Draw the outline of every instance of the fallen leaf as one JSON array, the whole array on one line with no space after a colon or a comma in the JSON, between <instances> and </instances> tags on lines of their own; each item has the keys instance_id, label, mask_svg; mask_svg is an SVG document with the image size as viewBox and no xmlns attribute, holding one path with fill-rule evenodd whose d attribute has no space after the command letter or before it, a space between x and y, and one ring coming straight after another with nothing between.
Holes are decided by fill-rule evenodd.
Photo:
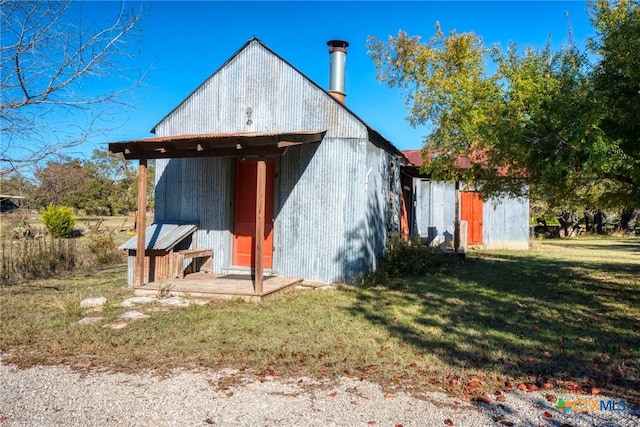
<instances>
[{"instance_id":1,"label":"fallen leaf","mask_svg":"<svg viewBox=\"0 0 640 427\"><path fill-rule=\"evenodd\" d=\"M452 426L454 425L452 421L450 419L446 419L443 421L445 425Z\"/></svg>"},{"instance_id":2,"label":"fallen leaf","mask_svg":"<svg viewBox=\"0 0 640 427\"><path fill-rule=\"evenodd\" d=\"M211 425L215 424L215 422L209 418L205 419L205 421L206 423Z\"/></svg>"},{"instance_id":3,"label":"fallen leaf","mask_svg":"<svg viewBox=\"0 0 640 427\"><path fill-rule=\"evenodd\" d=\"M531 392L538 391L539 389L535 384L531 384L530 386L529 384L528 391Z\"/></svg>"},{"instance_id":4,"label":"fallen leaf","mask_svg":"<svg viewBox=\"0 0 640 427\"><path fill-rule=\"evenodd\" d=\"M568 389L572 391L576 391L580 389L580 386L578 384L574 383L571 382L566 384L567 389Z\"/></svg>"},{"instance_id":5,"label":"fallen leaf","mask_svg":"<svg viewBox=\"0 0 640 427\"><path fill-rule=\"evenodd\" d=\"M356 400L352 400L350 403L354 405L358 403L357 402Z\"/></svg>"},{"instance_id":6,"label":"fallen leaf","mask_svg":"<svg viewBox=\"0 0 640 427\"><path fill-rule=\"evenodd\" d=\"M230 391L226 393L225 392L226 396L230 397L233 396L234 392L232 391Z\"/></svg>"},{"instance_id":7,"label":"fallen leaf","mask_svg":"<svg viewBox=\"0 0 640 427\"><path fill-rule=\"evenodd\" d=\"M368 425L374 425L378 423L375 421L368 421Z\"/></svg>"},{"instance_id":8,"label":"fallen leaf","mask_svg":"<svg viewBox=\"0 0 640 427\"><path fill-rule=\"evenodd\" d=\"M550 381L545 381L547 382L543 383L543 387L546 389L550 389L554 387L555 385L554 383Z\"/></svg>"},{"instance_id":9,"label":"fallen leaf","mask_svg":"<svg viewBox=\"0 0 640 427\"><path fill-rule=\"evenodd\" d=\"M488 405L492 403L491 402L490 399L486 396L481 396L477 397L473 400L479 403L483 403Z\"/></svg>"},{"instance_id":10,"label":"fallen leaf","mask_svg":"<svg viewBox=\"0 0 640 427\"><path fill-rule=\"evenodd\" d=\"M515 425L513 424L515 423L507 421L503 420L504 421L499 421L500 424L510 427Z\"/></svg>"},{"instance_id":11,"label":"fallen leaf","mask_svg":"<svg viewBox=\"0 0 640 427\"><path fill-rule=\"evenodd\" d=\"M545 395L545 397L549 402L554 403L557 401L557 397L554 395L549 393Z\"/></svg>"},{"instance_id":12,"label":"fallen leaf","mask_svg":"<svg viewBox=\"0 0 640 427\"><path fill-rule=\"evenodd\" d=\"M503 394L500 390L496 390L494 393L494 395L499 396Z\"/></svg>"},{"instance_id":13,"label":"fallen leaf","mask_svg":"<svg viewBox=\"0 0 640 427\"><path fill-rule=\"evenodd\" d=\"M403 425L401 424L396 424L395 427L403 427Z\"/></svg>"},{"instance_id":14,"label":"fallen leaf","mask_svg":"<svg viewBox=\"0 0 640 427\"><path fill-rule=\"evenodd\" d=\"M592 387L591 390L591 394L596 395L598 395L600 393L600 389L597 387Z\"/></svg>"},{"instance_id":15,"label":"fallen leaf","mask_svg":"<svg viewBox=\"0 0 640 427\"><path fill-rule=\"evenodd\" d=\"M387 393L386 393L384 397L387 398L395 398L396 396L396 394L389 392Z\"/></svg>"},{"instance_id":16,"label":"fallen leaf","mask_svg":"<svg viewBox=\"0 0 640 427\"><path fill-rule=\"evenodd\" d=\"M336 397L337 393L338 392L333 391L335 392L330 393L329 396L332 397Z\"/></svg>"},{"instance_id":17,"label":"fallen leaf","mask_svg":"<svg viewBox=\"0 0 640 427\"><path fill-rule=\"evenodd\" d=\"M553 418L553 415L548 412L545 411L543 414L546 418Z\"/></svg>"},{"instance_id":18,"label":"fallen leaf","mask_svg":"<svg viewBox=\"0 0 640 427\"><path fill-rule=\"evenodd\" d=\"M533 328L534 331L539 331L540 329L541 328L537 325L534 325Z\"/></svg>"},{"instance_id":19,"label":"fallen leaf","mask_svg":"<svg viewBox=\"0 0 640 427\"><path fill-rule=\"evenodd\" d=\"M505 402L506 399L504 395L501 395L496 397L496 400L500 402Z\"/></svg>"},{"instance_id":20,"label":"fallen leaf","mask_svg":"<svg viewBox=\"0 0 640 427\"><path fill-rule=\"evenodd\" d=\"M520 383L522 384L519 384L517 388L518 388L518 390L522 391L526 391L528 389L526 385L524 383Z\"/></svg>"}]
</instances>

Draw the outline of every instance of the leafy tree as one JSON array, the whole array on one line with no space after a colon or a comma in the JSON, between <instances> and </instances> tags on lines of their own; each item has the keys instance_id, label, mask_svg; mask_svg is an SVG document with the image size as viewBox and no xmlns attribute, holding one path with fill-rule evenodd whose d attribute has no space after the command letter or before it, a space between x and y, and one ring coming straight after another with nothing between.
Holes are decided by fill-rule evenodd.
<instances>
[{"instance_id":1,"label":"leafy tree","mask_svg":"<svg viewBox=\"0 0 640 427\"><path fill-rule=\"evenodd\" d=\"M424 42L417 36L409 36L403 32L385 42L370 36L368 43L380 80L403 90L410 113L408 119L414 125L428 125L432 131L425 141L425 170L440 179L460 179L470 182L486 195L504 194L521 195L532 189L532 198L547 201L552 205L597 206L613 208L640 206L640 163L638 121L640 110L640 7L637 0L622 0L612 3L601 1L589 5L597 35L590 43L590 50L582 53L570 39L561 50L555 51L548 45L544 49L519 48L513 43L503 50L498 46L486 47L478 35L451 31L446 37L437 24L435 36ZM469 158L471 167L460 169L460 155ZM588 54L597 54L597 64L590 64ZM491 61L496 71L489 74L487 61Z\"/></svg>"},{"instance_id":2,"label":"leafy tree","mask_svg":"<svg viewBox=\"0 0 640 427\"><path fill-rule=\"evenodd\" d=\"M30 181L20 174L14 172L3 176L2 175L0 188L2 193L5 194L17 196L31 197L34 193L36 187L34 183Z\"/></svg>"},{"instance_id":3,"label":"leafy tree","mask_svg":"<svg viewBox=\"0 0 640 427\"><path fill-rule=\"evenodd\" d=\"M619 1L613 5L601 0L591 6L591 20L598 33L598 37L590 41L590 49L602 59L596 64L593 74L595 95L603 107L603 119L600 126L616 149L616 164L608 171L609 177L626 184L621 190L630 200L639 201L638 195L640 184L640 2L636 0ZM633 207L640 207L640 203L636 203Z\"/></svg>"},{"instance_id":4,"label":"leafy tree","mask_svg":"<svg viewBox=\"0 0 640 427\"><path fill-rule=\"evenodd\" d=\"M113 156L102 150L94 150L90 160L85 162L84 166L90 178L86 196L87 204L87 209L95 213L102 213L110 215L126 213L135 211L137 207L137 170L134 164L126 160L121 156ZM148 190L147 198L151 201L153 192L153 163L150 163L147 186Z\"/></svg>"},{"instance_id":5,"label":"leafy tree","mask_svg":"<svg viewBox=\"0 0 640 427\"><path fill-rule=\"evenodd\" d=\"M90 138L107 130L105 123L126 105L126 95L141 84L145 74L129 66L131 55L128 47L136 35L136 29L141 17L141 10L128 10L125 3L115 7L113 17L103 16L100 23L85 15L83 2L65 1L22 1L0 0L0 26L1 30L0 57L1 68L0 133L3 143L0 152L0 175L22 168L35 166L64 150L81 144Z\"/></svg>"},{"instance_id":6,"label":"leafy tree","mask_svg":"<svg viewBox=\"0 0 640 427\"><path fill-rule=\"evenodd\" d=\"M84 165L90 177L87 199L87 210L95 213L112 215L129 211L135 210L136 203L135 194L131 193L136 181L136 172L134 167L123 159L109 155L105 150L94 150L90 159Z\"/></svg>"}]
</instances>

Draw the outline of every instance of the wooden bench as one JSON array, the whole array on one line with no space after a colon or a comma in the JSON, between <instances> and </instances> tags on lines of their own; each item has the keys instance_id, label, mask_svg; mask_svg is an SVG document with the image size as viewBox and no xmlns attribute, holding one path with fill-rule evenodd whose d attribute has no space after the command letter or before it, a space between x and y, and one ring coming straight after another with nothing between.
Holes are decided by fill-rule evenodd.
<instances>
[{"instance_id":1,"label":"wooden bench","mask_svg":"<svg viewBox=\"0 0 640 427\"><path fill-rule=\"evenodd\" d=\"M177 278L184 278L185 276L184 260L187 259L204 259L204 261L200 268L200 271L211 273L212 271L212 265L213 251L210 249L188 249L174 252L172 253L173 261L173 270L172 277Z\"/></svg>"}]
</instances>

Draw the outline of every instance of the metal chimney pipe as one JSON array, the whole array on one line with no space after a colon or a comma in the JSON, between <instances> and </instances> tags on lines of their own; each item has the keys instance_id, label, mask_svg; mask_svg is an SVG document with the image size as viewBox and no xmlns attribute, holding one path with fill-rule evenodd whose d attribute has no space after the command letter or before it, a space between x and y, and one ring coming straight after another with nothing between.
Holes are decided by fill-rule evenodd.
<instances>
[{"instance_id":1,"label":"metal chimney pipe","mask_svg":"<svg viewBox=\"0 0 640 427\"><path fill-rule=\"evenodd\" d=\"M345 104L345 99L346 95L345 90L345 76L347 47L350 46L348 42L340 40L331 40L326 43L330 47L329 51L330 55L330 75L329 94L340 103Z\"/></svg>"}]
</instances>

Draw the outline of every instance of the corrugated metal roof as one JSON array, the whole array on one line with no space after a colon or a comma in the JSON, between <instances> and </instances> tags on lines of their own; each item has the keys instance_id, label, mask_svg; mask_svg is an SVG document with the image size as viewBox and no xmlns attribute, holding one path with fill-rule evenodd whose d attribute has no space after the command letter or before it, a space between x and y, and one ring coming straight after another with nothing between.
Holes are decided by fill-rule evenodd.
<instances>
[{"instance_id":1,"label":"corrugated metal roof","mask_svg":"<svg viewBox=\"0 0 640 427\"><path fill-rule=\"evenodd\" d=\"M146 228L145 239L146 243L144 247L148 250L168 250L172 248L189 235L196 231L197 227L195 224L173 223L155 223L150 225ZM137 250L137 235L118 247L124 250Z\"/></svg>"},{"instance_id":2,"label":"corrugated metal roof","mask_svg":"<svg viewBox=\"0 0 640 427\"><path fill-rule=\"evenodd\" d=\"M415 150L402 150L402 154L415 166L419 167L423 165L422 153L421 155L422 150L417 150L413 149Z\"/></svg>"}]
</instances>

